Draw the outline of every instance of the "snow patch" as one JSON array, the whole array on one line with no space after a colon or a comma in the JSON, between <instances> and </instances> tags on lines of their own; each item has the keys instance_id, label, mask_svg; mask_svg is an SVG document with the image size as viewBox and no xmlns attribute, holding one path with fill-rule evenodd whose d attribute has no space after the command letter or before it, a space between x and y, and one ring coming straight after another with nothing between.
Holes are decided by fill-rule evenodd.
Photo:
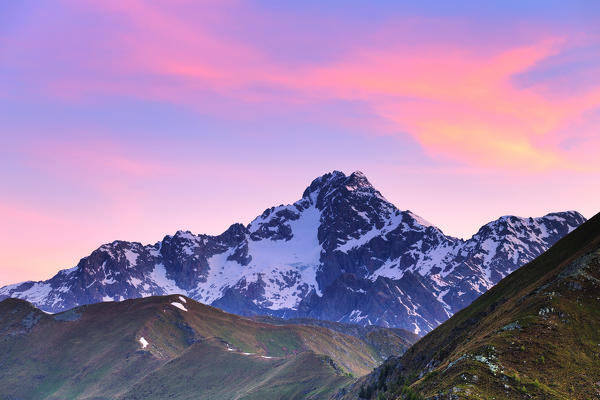
<instances>
[{"instance_id":1,"label":"snow patch","mask_svg":"<svg viewBox=\"0 0 600 400\"><path fill-rule=\"evenodd\" d=\"M413 324L415 328L414 328L413 332L418 336L421 331L421 329L415 321Z\"/></svg>"},{"instance_id":2,"label":"snow patch","mask_svg":"<svg viewBox=\"0 0 600 400\"><path fill-rule=\"evenodd\" d=\"M350 314L348 318L351 322L359 324L358 323L367 318L367 316L363 316L361 311L357 309L354 309Z\"/></svg>"},{"instance_id":3,"label":"snow patch","mask_svg":"<svg viewBox=\"0 0 600 400\"><path fill-rule=\"evenodd\" d=\"M129 281L134 287L138 287L142 282L143 281L139 279L134 277L131 277L129 280Z\"/></svg>"},{"instance_id":4,"label":"snow patch","mask_svg":"<svg viewBox=\"0 0 600 400\"><path fill-rule=\"evenodd\" d=\"M188 311L183 304L182 304L178 302L171 302L171 306L172 305L182 310L187 312Z\"/></svg>"},{"instance_id":5,"label":"snow patch","mask_svg":"<svg viewBox=\"0 0 600 400\"><path fill-rule=\"evenodd\" d=\"M481 248L487 253L484 256L483 260L485 264L489 264L495 256L497 251L498 243L496 240L488 238L481 244Z\"/></svg>"},{"instance_id":6,"label":"snow patch","mask_svg":"<svg viewBox=\"0 0 600 400\"><path fill-rule=\"evenodd\" d=\"M36 304L40 304L45 302L52 289L51 285L47 283L39 282L35 282L29 289L25 291L20 294L19 298L24 299L32 303Z\"/></svg>"},{"instance_id":7,"label":"snow patch","mask_svg":"<svg viewBox=\"0 0 600 400\"><path fill-rule=\"evenodd\" d=\"M338 251L347 252L353 249L358 248L366 244L374 238L378 236L382 236L398 227L402 221L403 217L402 214L395 214L390 217L385 225L380 229L375 227L365 233L363 233L357 238L352 238L348 239L345 243L340 244L337 248Z\"/></svg>"},{"instance_id":8,"label":"snow patch","mask_svg":"<svg viewBox=\"0 0 600 400\"><path fill-rule=\"evenodd\" d=\"M227 288L239 285L243 288L247 288L249 284L260 281L264 289L264 305L273 310L296 308L302 299L302 294L314 289L318 295L322 295L316 280L316 275L320 262L321 248L317 236L321 215L320 211L313 206L299 212L299 218L285 222L291 229L293 236L288 240L274 240L268 239L256 240L248 240L248 252L252 255L252 259L247 266L242 266L236 261L228 259L236 249L232 248L208 258L210 269L205 282L201 282L193 291L193 297L201 300L205 303L209 304L221 297ZM261 221L257 219L251 223L256 229ZM278 213L277 208L271 215Z\"/></svg>"},{"instance_id":9,"label":"snow patch","mask_svg":"<svg viewBox=\"0 0 600 400\"><path fill-rule=\"evenodd\" d=\"M137 260L139 255L133 251L129 249L125 249L124 252L125 258L127 259L129 266L133 267L137 264Z\"/></svg>"},{"instance_id":10,"label":"snow patch","mask_svg":"<svg viewBox=\"0 0 600 400\"><path fill-rule=\"evenodd\" d=\"M139 342L141 343L142 347L142 348L146 348L147 347L149 343L147 341L144 337L140 337Z\"/></svg>"},{"instance_id":11,"label":"snow patch","mask_svg":"<svg viewBox=\"0 0 600 400\"><path fill-rule=\"evenodd\" d=\"M187 295L187 291L178 287L177 284L166 276L166 269L162 263L157 263L155 267L150 275L151 280L162 290L163 294L175 294L182 293Z\"/></svg>"},{"instance_id":12,"label":"snow patch","mask_svg":"<svg viewBox=\"0 0 600 400\"><path fill-rule=\"evenodd\" d=\"M175 236L192 241L195 241L197 237L189 231L181 231L181 230L176 232Z\"/></svg>"},{"instance_id":13,"label":"snow patch","mask_svg":"<svg viewBox=\"0 0 600 400\"><path fill-rule=\"evenodd\" d=\"M410 211L408 211L408 214L420 225L424 227L435 227L433 224L416 214L415 214Z\"/></svg>"},{"instance_id":14,"label":"snow patch","mask_svg":"<svg viewBox=\"0 0 600 400\"><path fill-rule=\"evenodd\" d=\"M398 259L390 259L385 262L376 270L370 275L367 278L372 281L376 281L379 276L385 277L397 280L402 278L404 271L399 268Z\"/></svg>"},{"instance_id":15,"label":"snow patch","mask_svg":"<svg viewBox=\"0 0 600 400\"><path fill-rule=\"evenodd\" d=\"M61 274L65 276L67 276L71 274L77 270L77 266L67 269L64 269L59 271L59 274Z\"/></svg>"},{"instance_id":16,"label":"snow patch","mask_svg":"<svg viewBox=\"0 0 600 400\"><path fill-rule=\"evenodd\" d=\"M104 285L108 285L113 284L117 281L114 278L110 277L111 278L106 278L102 281L100 283Z\"/></svg>"}]
</instances>

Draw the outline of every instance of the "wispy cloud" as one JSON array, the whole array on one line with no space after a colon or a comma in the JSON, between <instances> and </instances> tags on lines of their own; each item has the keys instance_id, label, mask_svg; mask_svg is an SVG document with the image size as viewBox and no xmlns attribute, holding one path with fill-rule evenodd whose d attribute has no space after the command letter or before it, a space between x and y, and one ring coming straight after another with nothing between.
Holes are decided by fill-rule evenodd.
<instances>
[{"instance_id":1,"label":"wispy cloud","mask_svg":"<svg viewBox=\"0 0 600 400\"><path fill-rule=\"evenodd\" d=\"M522 39L511 37L505 42L459 42L442 36L448 29L440 18L432 19L399 16L387 19L384 26L374 26L372 32L355 31L347 24L349 42L365 34L373 40L357 40L354 46L344 45L344 52L328 58L321 56L293 67L267 48L240 35L234 27L240 17L233 4L214 3L108 2L75 3L74 8L116 23L110 28L89 28L77 34L89 36L105 49L100 55L88 54L82 58L80 44L74 45L71 50L54 42L55 49L63 48L61 61L70 65L64 74L58 73L43 78L43 84L56 96L81 101L102 94L138 97L174 103L206 112L242 118L245 108L250 114L283 112L337 100L357 102L382 121L371 124L373 133L412 135L431 156L461 161L471 165L538 170L545 169L579 168L596 159L581 159L573 146L568 152L562 145L565 133L586 138L593 126L588 114L600 106L600 81L591 81L590 86L569 92L550 91L548 79L532 79L538 66L567 54L578 54L572 49L581 43L581 33L562 29L521 30ZM150 173L154 167L140 165L125 159L112 159L109 164L132 173ZM247 12L245 23L265 22L264 16L244 5L236 4ZM272 33L292 39L296 32L283 28L280 20L276 26L282 30ZM328 118L343 126L349 118L341 112ZM384 32L411 35L377 42ZM599 67L600 57L586 57L587 68ZM527 85L515 78L526 74L531 82ZM230 115L237 104L238 115ZM97 39L106 32L107 40ZM295 16L287 14L290 24Z\"/></svg>"}]
</instances>

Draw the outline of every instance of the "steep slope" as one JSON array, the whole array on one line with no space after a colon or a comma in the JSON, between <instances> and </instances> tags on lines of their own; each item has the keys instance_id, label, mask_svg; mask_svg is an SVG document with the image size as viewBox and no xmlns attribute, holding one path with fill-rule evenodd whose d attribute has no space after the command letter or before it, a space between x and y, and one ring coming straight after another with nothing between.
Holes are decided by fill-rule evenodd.
<instances>
[{"instance_id":1,"label":"steep slope","mask_svg":"<svg viewBox=\"0 0 600 400\"><path fill-rule=\"evenodd\" d=\"M351 376L366 374L382 361L373 348L357 338L319 327L294 325L277 326L245 319L199 303L179 295L171 295L82 306L59 314L48 315L23 300L9 299L0 302L0 376L1 398L28 399L159 399L310 398L324 398L333 390L352 380Z\"/></svg>"},{"instance_id":2,"label":"steep slope","mask_svg":"<svg viewBox=\"0 0 600 400\"><path fill-rule=\"evenodd\" d=\"M469 240L453 238L410 211L400 211L383 197L359 171L348 176L335 170L314 180L295 204L270 208L248 225L235 224L219 236L199 235L181 231L153 245L119 241L103 245L73 268L61 271L49 281L21 283L0 288L0 298L16 297L28 300L45 311L56 312L84 304L173 293L184 293L191 298L242 315L264 314L287 318L305 317L351 323L403 328L421 334L429 331L475 299L509 273L537 256L585 220L576 212L553 213L540 218L503 217L484 226Z\"/></svg>"},{"instance_id":3,"label":"steep slope","mask_svg":"<svg viewBox=\"0 0 600 400\"><path fill-rule=\"evenodd\" d=\"M598 214L533 261L510 275L478 299L420 340L400 358L392 358L376 371L337 396L337 398L376 398L391 399L407 397L409 393L419 393L429 399L588 399L600 397L600 266L600 214Z\"/></svg>"}]
</instances>

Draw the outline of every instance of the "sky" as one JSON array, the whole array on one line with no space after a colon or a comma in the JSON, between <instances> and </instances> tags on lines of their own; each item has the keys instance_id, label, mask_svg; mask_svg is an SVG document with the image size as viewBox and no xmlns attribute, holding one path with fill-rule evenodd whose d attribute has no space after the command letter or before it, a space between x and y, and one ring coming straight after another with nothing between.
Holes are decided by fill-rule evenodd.
<instances>
[{"instance_id":1,"label":"sky","mask_svg":"<svg viewBox=\"0 0 600 400\"><path fill-rule=\"evenodd\" d=\"M60 269L71 267L100 245L117 239L153 243L180 229L218 235L234 222L248 223L268 207L295 202L313 179L332 170L364 172L375 187L398 208L412 210L451 235L468 238L483 224L504 215L540 216L552 211L576 210L589 218L600 209L600 1L568 1L312 1L60 0L51 2L25 0L0 3L0 285L26 280L48 279Z\"/></svg>"}]
</instances>

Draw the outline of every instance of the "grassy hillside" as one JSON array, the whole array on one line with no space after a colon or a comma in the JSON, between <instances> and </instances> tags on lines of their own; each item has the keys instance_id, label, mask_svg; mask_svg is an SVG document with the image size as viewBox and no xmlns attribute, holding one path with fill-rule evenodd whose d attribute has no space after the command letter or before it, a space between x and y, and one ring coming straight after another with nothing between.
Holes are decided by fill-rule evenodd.
<instances>
[{"instance_id":1,"label":"grassy hillside","mask_svg":"<svg viewBox=\"0 0 600 400\"><path fill-rule=\"evenodd\" d=\"M332 391L350 382L353 378L369 372L382 361L373 347L357 338L316 326L294 325L276 326L239 317L179 296L174 295L88 305L55 315L45 314L25 301L8 299L0 303L0 399L177 399L326 398Z\"/></svg>"},{"instance_id":2,"label":"grassy hillside","mask_svg":"<svg viewBox=\"0 0 600 400\"><path fill-rule=\"evenodd\" d=\"M195 343L184 354L157 371L147 376L120 398L129 400L140 399L168 399L175 389L179 399L215 398L247 399L292 398L322 398L348 382L350 378L340 373L328 357L309 352L303 352L296 356L272 359L265 359L257 355L247 356L242 354L222 351L220 342L211 340Z\"/></svg>"},{"instance_id":3,"label":"grassy hillside","mask_svg":"<svg viewBox=\"0 0 600 400\"><path fill-rule=\"evenodd\" d=\"M365 326L322 320L307 318L282 319L270 316L251 316L252 320L278 325L300 325L319 326L348 335L356 337L369 344L375 349L381 358L386 359L391 356L398 356L402 354L419 339L419 336L409 331L398 328L389 328L373 325Z\"/></svg>"},{"instance_id":4,"label":"grassy hillside","mask_svg":"<svg viewBox=\"0 0 600 400\"><path fill-rule=\"evenodd\" d=\"M476 399L588 399L600 397L600 290L600 213L560 241L543 255L510 275L484 295L419 341L400 358L391 359L373 373L357 382L337 398L399 398Z\"/></svg>"}]
</instances>

